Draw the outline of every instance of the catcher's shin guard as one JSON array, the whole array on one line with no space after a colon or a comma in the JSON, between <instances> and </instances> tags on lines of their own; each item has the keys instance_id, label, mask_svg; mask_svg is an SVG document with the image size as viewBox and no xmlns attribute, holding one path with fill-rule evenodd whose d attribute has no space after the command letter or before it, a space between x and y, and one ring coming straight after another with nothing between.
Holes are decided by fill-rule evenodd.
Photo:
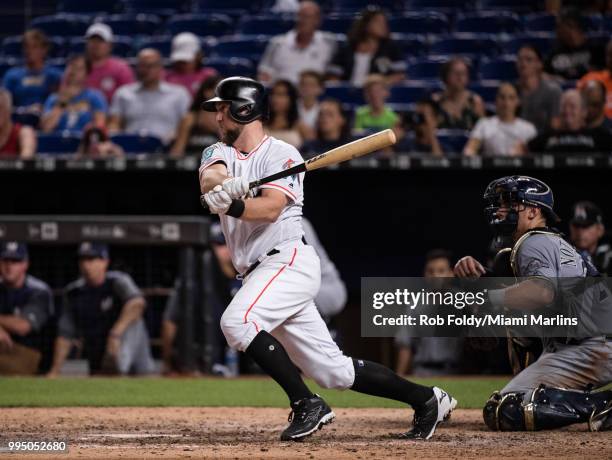
<instances>
[{"instance_id":1,"label":"catcher's shin guard","mask_svg":"<svg viewBox=\"0 0 612 460\"><path fill-rule=\"evenodd\" d=\"M497 391L489 398L483 410L483 417L486 424L490 429L500 431L532 431L558 428L572 424L590 422L593 417L604 409L612 398L612 391L605 391L593 393L588 391L570 390L541 386L533 390L526 401L524 393L513 393L501 394Z\"/></svg>"}]
</instances>

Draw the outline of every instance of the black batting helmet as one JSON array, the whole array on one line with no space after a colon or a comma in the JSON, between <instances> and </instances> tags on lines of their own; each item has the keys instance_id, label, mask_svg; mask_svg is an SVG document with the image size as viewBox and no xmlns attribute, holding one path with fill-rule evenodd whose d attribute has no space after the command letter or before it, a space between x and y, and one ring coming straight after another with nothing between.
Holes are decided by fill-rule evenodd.
<instances>
[{"instance_id":1,"label":"black batting helmet","mask_svg":"<svg viewBox=\"0 0 612 460\"><path fill-rule=\"evenodd\" d=\"M268 108L267 99L264 86L260 83L252 79L244 77L229 77L219 82L215 89L215 96L202 104L202 109L211 112L217 112L216 103L221 102L226 102L230 103L229 113L232 119L238 123L242 124L246 124L263 117L267 116Z\"/></svg>"}]
</instances>

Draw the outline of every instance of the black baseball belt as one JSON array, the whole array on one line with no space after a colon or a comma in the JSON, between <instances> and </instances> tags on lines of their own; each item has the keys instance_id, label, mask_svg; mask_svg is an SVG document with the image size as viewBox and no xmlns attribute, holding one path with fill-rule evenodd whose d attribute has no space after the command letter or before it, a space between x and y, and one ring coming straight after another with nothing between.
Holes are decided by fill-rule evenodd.
<instances>
[{"instance_id":1,"label":"black baseball belt","mask_svg":"<svg viewBox=\"0 0 612 460\"><path fill-rule=\"evenodd\" d=\"M245 278L251 273L260 265L261 261L262 260L258 260L250 266L248 268L243 274L239 275L241 277L237 279L243 279ZM279 253L280 252L279 250L275 248L266 253L266 257L269 257ZM302 236L301 240L305 245L307 244L306 240L304 236Z\"/></svg>"}]
</instances>

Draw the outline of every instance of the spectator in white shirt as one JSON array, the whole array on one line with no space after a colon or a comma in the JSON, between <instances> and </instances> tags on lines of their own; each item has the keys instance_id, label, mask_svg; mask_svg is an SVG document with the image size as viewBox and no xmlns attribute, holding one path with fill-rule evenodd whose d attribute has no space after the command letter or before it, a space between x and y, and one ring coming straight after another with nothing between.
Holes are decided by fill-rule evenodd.
<instances>
[{"instance_id":1,"label":"spectator in white shirt","mask_svg":"<svg viewBox=\"0 0 612 460\"><path fill-rule=\"evenodd\" d=\"M258 68L258 79L263 82L273 82L283 79L297 85L302 71L307 70L313 70L323 74L336 48L335 38L333 34L317 30L321 23L321 13L318 4L309 0L300 3L295 28L287 33L272 38L265 51Z\"/></svg>"},{"instance_id":2,"label":"spectator in white shirt","mask_svg":"<svg viewBox=\"0 0 612 460\"><path fill-rule=\"evenodd\" d=\"M463 154L467 156L474 156L481 152L483 156L517 156L525 153L525 144L536 136L537 132L533 124L516 116L519 105L519 96L516 88L511 83L502 83L498 89L496 99L496 116L481 118L476 124L464 149Z\"/></svg>"},{"instance_id":3,"label":"spectator in white shirt","mask_svg":"<svg viewBox=\"0 0 612 460\"><path fill-rule=\"evenodd\" d=\"M169 144L175 137L179 123L190 107L191 97L187 90L182 86L162 81L163 67L161 54L156 50L147 48L140 51L137 58L136 70L139 81L120 87L113 96L110 114L109 131L114 132L120 131L132 134L152 135L161 139L165 144Z\"/></svg>"},{"instance_id":4,"label":"spectator in white shirt","mask_svg":"<svg viewBox=\"0 0 612 460\"><path fill-rule=\"evenodd\" d=\"M299 118L305 130L305 140L313 140L316 136L316 128L320 105L319 100L324 91L324 85L323 76L317 72L308 70L301 73L298 88L298 110Z\"/></svg>"}]
</instances>

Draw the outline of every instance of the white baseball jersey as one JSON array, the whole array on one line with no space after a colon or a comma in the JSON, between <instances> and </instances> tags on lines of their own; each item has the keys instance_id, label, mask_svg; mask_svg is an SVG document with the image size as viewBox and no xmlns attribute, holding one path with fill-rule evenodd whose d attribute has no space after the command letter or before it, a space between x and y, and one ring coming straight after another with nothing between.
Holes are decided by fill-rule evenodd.
<instances>
[{"instance_id":1,"label":"white baseball jersey","mask_svg":"<svg viewBox=\"0 0 612 460\"><path fill-rule=\"evenodd\" d=\"M303 188L304 172L265 184L251 191L254 197L258 195L260 189L270 188L283 192L289 199L289 203L282 211L279 217L274 223L248 222L224 215L220 216L221 226L236 269L239 273L243 273L254 263L263 257L271 250L293 240L299 240L303 235L301 220L303 200ZM227 168L229 177L245 177L251 182L304 162L300 154L292 145L266 135L257 147L247 153L238 151L235 147L219 142L207 148L203 152L199 171L200 177L205 169L216 163L223 163Z\"/></svg>"}]
</instances>

